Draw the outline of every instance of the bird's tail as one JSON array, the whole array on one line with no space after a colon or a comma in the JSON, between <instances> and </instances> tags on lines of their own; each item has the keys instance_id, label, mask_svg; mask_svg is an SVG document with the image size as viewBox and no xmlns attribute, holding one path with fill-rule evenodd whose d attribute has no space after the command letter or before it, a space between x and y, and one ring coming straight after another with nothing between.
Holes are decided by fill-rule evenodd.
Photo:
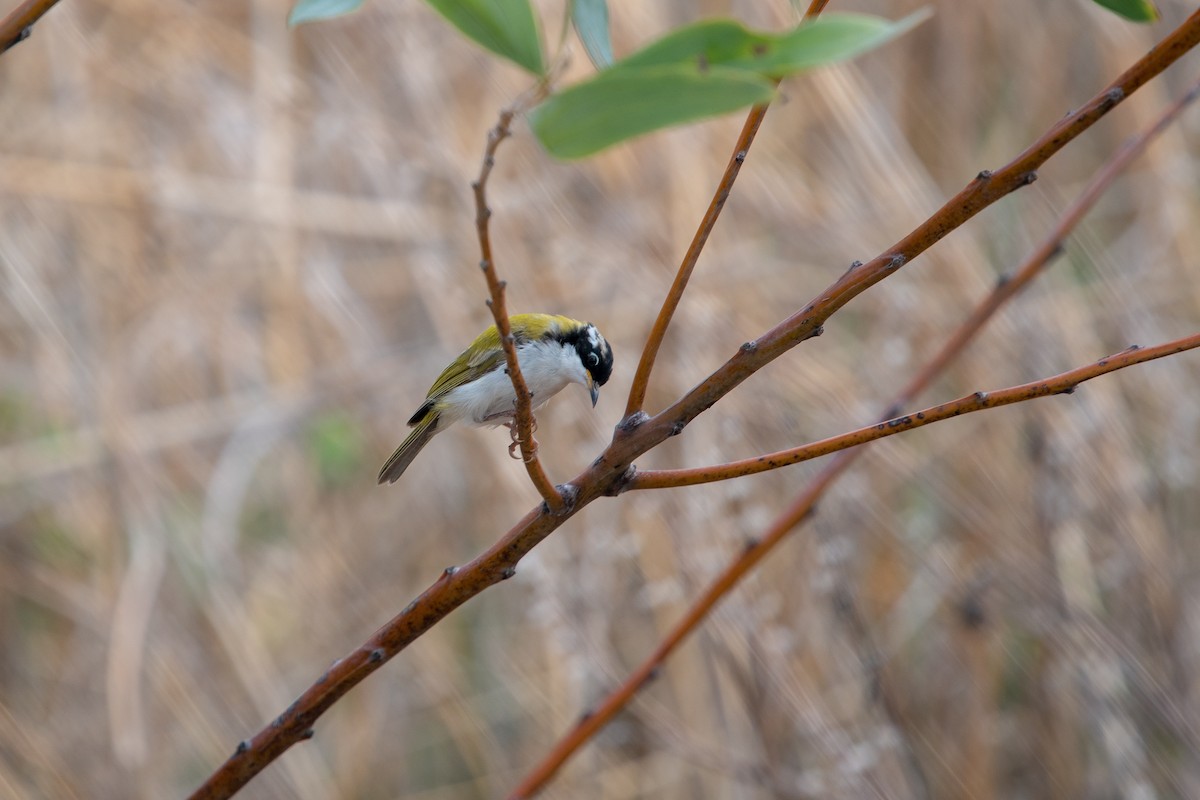
<instances>
[{"instance_id":1,"label":"bird's tail","mask_svg":"<svg viewBox=\"0 0 1200 800\"><path fill-rule=\"evenodd\" d=\"M439 415L435 412L426 414L424 418L416 424L414 429L409 435L387 460L381 469L378 480L379 484L387 483L394 483L403 473L420 451L430 440L438 430Z\"/></svg>"}]
</instances>

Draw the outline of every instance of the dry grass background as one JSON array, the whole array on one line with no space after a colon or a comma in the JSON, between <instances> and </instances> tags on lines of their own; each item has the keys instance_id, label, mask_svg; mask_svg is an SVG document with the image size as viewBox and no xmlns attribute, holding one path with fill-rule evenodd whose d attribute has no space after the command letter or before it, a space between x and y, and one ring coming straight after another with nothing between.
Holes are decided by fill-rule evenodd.
<instances>
[{"instance_id":1,"label":"dry grass background","mask_svg":"<svg viewBox=\"0 0 1200 800\"><path fill-rule=\"evenodd\" d=\"M497 110L524 88L524 77L467 44L420 3L373 0L359 16L288 32L285 0L213 3L65 0L0 62L0 796L154 799L181 795L448 566L471 558L537 500L502 431L447 433L395 487L377 488L373 477L439 368L487 323L467 186ZM823 503L816 518L725 604L655 682L545 793L553 798L1200 797L1200 361L1188 354L1087 383L1077 394L973 416L879 443ZM852 64L789 81L769 115L666 343L648 400L656 410L841 273L900 237L983 167L996 167L1131 63L1193 5L1162 0L1163 24L1137 28L1082 2L932 3L936 16L912 35ZM244 790L244 798L463 798L500 796L570 723L642 658L700 588L821 466L812 463L733 483L598 502L537 549L511 581L467 605L335 707L315 733ZM615 344L618 370L593 413L582 391L567 391L539 416L542 453L552 477L565 481L600 451L619 415L643 338L741 125L738 116L649 137L579 165L550 163L524 128L502 148L492 187L495 246L513 310L559 311L597 322ZM867 422L1003 272L1012 268L1119 141L1147 124L1200 65L1194 53L1053 160L1037 183L993 208L836 316L822 336L777 362L640 464L693 466L799 443ZM1001 315L924 402L1016 383L1200 328L1198 118L1193 110L1140 161L1073 238L1061 263ZM786 3L648 3L612 2L618 53L701 14L724 13L769 28L789 18ZM831 8L900 16L918 1L834 2Z\"/></svg>"}]
</instances>

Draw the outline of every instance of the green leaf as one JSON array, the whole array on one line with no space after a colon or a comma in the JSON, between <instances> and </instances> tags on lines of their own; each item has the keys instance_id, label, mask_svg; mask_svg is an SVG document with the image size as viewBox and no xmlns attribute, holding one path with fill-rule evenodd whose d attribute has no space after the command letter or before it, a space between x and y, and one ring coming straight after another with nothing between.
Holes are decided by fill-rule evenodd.
<instances>
[{"instance_id":1,"label":"green leaf","mask_svg":"<svg viewBox=\"0 0 1200 800\"><path fill-rule=\"evenodd\" d=\"M592 63L598 70L609 67L613 62L609 25L609 14L606 0L572 0L571 8L572 20L578 35Z\"/></svg>"},{"instance_id":2,"label":"green leaf","mask_svg":"<svg viewBox=\"0 0 1200 800\"><path fill-rule=\"evenodd\" d=\"M362 6L363 0L298 0L292 8L288 18L288 25L292 27L303 23L333 18L355 11Z\"/></svg>"},{"instance_id":3,"label":"green leaf","mask_svg":"<svg viewBox=\"0 0 1200 800\"><path fill-rule=\"evenodd\" d=\"M869 51L907 32L932 15L930 11L923 9L895 22L863 14L831 14L802 24L792 31L775 38L749 56L731 60L726 66L753 70L775 78L780 78L815 67L850 59Z\"/></svg>"},{"instance_id":4,"label":"green leaf","mask_svg":"<svg viewBox=\"0 0 1200 800\"><path fill-rule=\"evenodd\" d=\"M430 5L464 34L488 50L512 61L535 75L544 75L544 67L539 36L533 12L528 0L426 0Z\"/></svg>"},{"instance_id":5,"label":"green leaf","mask_svg":"<svg viewBox=\"0 0 1200 800\"><path fill-rule=\"evenodd\" d=\"M531 111L529 117L533 131L551 154L562 159L581 158L616 143L653 130L718 115L771 99L775 91L772 82L750 72L690 64L677 64L639 69L612 69L557 94Z\"/></svg>"},{"instance_id":6,"label":"green leaf","mask_svg":"<svg viewBox=\"0 0 1200 800\"><path fill-rule=\"evenodd\" d=\"M779 78L807 69L856 56L906 32L929 16L928 10L921 10L895 23L876 17L858 14L831 14L803 23L791 31L782 34L756 33L731 20L708 20L681 28L616 64L617 69L690 62L749 70L768 77Z\"/></svg>"},{"instance_id":7,"label":"green leaf","mask_svg":"<svg viewBox=\"0 0 1200 800\"><path fill-rule=\"evenodd\" d=\"M1097 4L1133 21L1140 22L1153 22L1159 18L1159 13L1154 3L1149 0L1094 0Z\"/></svg>"}]
</instances>

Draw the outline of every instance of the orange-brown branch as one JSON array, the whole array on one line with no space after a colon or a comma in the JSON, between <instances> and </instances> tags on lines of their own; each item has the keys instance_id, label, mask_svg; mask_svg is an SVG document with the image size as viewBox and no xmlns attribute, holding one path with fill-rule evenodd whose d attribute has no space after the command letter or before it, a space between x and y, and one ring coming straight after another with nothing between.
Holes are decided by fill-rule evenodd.
<instances>
[{"instance_id":1,"label":"orange-brown branch","mask_svg":"<svg viewBox=\"0 0 1200 800\"><path fill-rule=\"evenodd\" d=\"M0 54L31 35L32 25L54 6L59 0L25 0L0 23Z\"/></svg>"},{"instance_id":2,"label":"orange-brown branch","mask_svg":"<svg viewBox=\"0 0 1200 800\"><path fill-rule=\"evenodd\" d=\"M999 174L1002 180L979 178L887 253L842 279L798 313L737 354L673 406L650 419L627 419L603 454L571 482L577 491L573 503L555 515L536 507L477 559L439 579L360 648L338 662L271 724L241 745L192 796L194 800L230 797L283 752L312 735L312 725L338 698L469 598L514 573L521 558L548 535L597 498L618 492L634 459L670 437L765 364L816 331L822 321L865 288L882 279L975 214L1025 182L1023 177L1101 118L1121 99L1167 68L1200 41L1200 12L1194 13L1115 82L1080 110L1054 126Z\"/></svg>"},{"instance_id":3,"label":"orange-brown branch","mask_svg":"<svg viewBox=\"0 0 1200 800\"><path fill-rule=\"evenodd\" d=\"M1200 95L1200 81L1161 114L1151 126L1124 144L1093 178L1085 189L1060 217L1050 232L1010 277L1001 281L949 338L940 350L892 401L882 415L884 421L899 415L903 408L923 392L968 345L997 311L1044 270L1060 250L1065 239L1129 164ZM809 460L833 452L827 447L841 437L834 437L823 441L724 464L695 468L639 472L626 486L627 490L686 486L752 475Z\"/></svg>"},{"instance_id":4,"label":"orange-brown branch","mask_svg":"<svg viewBox=\"0 0 1200 800\"><path fill-rule=\"evenodd\" d=\"M596 708L591 710L526 777L509 796L510 800L532 797L577 749L613 718L654 675L665 660L712 609L765 555L811 512L817 500L851 462L850 454L858 451L846 451L825 470L817 478L769 528L762 537L745 550L708 588L645 661ZM1200 333L1150 348L1131 348L1089 365L1046 379L989 393L981 392L913 414L874 425L810 446L822 454L839 450L968 413L1052 395L1068 393L1085 381L1126 367L1200 347Z\"/></svg>"}]
</instances>

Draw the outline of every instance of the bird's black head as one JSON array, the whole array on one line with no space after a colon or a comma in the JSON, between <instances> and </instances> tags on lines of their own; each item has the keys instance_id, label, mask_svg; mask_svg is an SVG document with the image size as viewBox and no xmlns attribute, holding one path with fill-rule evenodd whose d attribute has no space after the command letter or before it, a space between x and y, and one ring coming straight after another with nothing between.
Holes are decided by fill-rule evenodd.
<instances>
[{"instance_id":1,"label":"bird's black head","mask_svg":"<svg viewBox=\"0 0 1200 800\"><path fill-rule=\"evenodd\" d=\"M603 386L611 376L613 365L613 355L612 348L593 324L589 323L573 332L567 337L575 347L583 365L597 386Z\"/></svg>"}]
</instances>

